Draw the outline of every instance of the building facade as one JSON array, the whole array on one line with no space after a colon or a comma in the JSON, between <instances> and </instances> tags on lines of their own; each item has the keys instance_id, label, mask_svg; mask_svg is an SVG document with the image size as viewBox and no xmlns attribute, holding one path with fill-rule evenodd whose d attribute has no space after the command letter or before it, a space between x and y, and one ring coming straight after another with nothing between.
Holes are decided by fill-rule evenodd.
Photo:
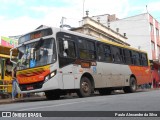
<instances>
[{"instance_id":1,"label":"building facade","mask_svg":"<svg viewBox=\"0 0 160 120\"><path fill-rule=\"evenodd\" d=\"M119 33L118 33L110 28L93 19L87 16L88 17L84 17L82 21L80 21L80 27L69 29L72 31L78 32L92 36L98 38L106 40L108 40L121 44L129 46L129 44L125 41L127 41L127 37Z\"/></svg>"}]
</instances>

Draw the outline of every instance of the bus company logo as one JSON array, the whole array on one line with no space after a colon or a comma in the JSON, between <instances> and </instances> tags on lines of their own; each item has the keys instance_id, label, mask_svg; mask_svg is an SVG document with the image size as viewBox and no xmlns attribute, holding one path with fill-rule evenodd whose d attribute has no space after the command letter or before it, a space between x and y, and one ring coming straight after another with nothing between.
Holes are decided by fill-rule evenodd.
<instances>
[{"instance_id":1,"label":"bus company logo","mask_svg":"<svg viewBox=\"0 0 160 120\"><path fill-rule=\"evenodd\" d=\"M11 114L11 112L2 112L2 117L12 117Z\"/></svg>"}]
</instances>

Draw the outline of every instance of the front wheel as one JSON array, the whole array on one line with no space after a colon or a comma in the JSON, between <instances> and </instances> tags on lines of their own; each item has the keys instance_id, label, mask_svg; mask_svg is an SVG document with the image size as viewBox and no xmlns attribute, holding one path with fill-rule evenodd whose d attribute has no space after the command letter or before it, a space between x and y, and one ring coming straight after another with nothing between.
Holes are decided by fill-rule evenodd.
<instances>
[{"instance_id":1,"label":"front wheel","mask_svg":"<svg viewBox=\"0 0 160 120\"><path fill-rule=\"evenodd\" d=\"M130 80L130 86L128 86L123 89L125 93L132 93L136 91L137 89L137 83L135 78L133 77L131 77Z\"/></svg>"},{"instance_id":2,"label":"front wheel","mask_svg":"<svg viewBox=\"0 0 160 120\"><path fill-rule=\"evenodd\" d=\"M90 80L86 77L82 77L80 83L80 88L77 92L77 95L80 97L89 97L91 94L92 89Z\"/></svg>"}]
</instances>

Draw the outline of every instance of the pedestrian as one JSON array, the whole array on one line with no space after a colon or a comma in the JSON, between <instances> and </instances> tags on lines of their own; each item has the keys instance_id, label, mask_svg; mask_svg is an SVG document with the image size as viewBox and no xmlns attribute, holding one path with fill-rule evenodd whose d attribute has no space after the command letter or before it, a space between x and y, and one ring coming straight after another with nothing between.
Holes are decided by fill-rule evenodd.
<instances>
[{"instance_id":1,"label":"pedestrian","mask_svg":"<svg viewBox=\"0 0 160 120\"><path fill-rule=\"evenodd\" d=\"M16 67L12 69L12 100L15 100L15 98L17 94L17 86L16 73Z\"/></svg>"}]
</instances>

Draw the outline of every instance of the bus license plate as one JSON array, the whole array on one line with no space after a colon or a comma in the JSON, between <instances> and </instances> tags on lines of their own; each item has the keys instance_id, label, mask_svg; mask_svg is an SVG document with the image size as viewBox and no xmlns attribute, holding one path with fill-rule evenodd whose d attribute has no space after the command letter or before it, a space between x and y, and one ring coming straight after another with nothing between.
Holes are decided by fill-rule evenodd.
<instances>
[{"instance_id":1,"label":"bus license plate","mask_svg":"<svg viewBox=\"0 0 160 120\"><path fill-rule=\"evenodd\" d=\"M27 90L31 90L34 89L33 86L29 86L28 85Z\"/></svg>"}]
</instances>

